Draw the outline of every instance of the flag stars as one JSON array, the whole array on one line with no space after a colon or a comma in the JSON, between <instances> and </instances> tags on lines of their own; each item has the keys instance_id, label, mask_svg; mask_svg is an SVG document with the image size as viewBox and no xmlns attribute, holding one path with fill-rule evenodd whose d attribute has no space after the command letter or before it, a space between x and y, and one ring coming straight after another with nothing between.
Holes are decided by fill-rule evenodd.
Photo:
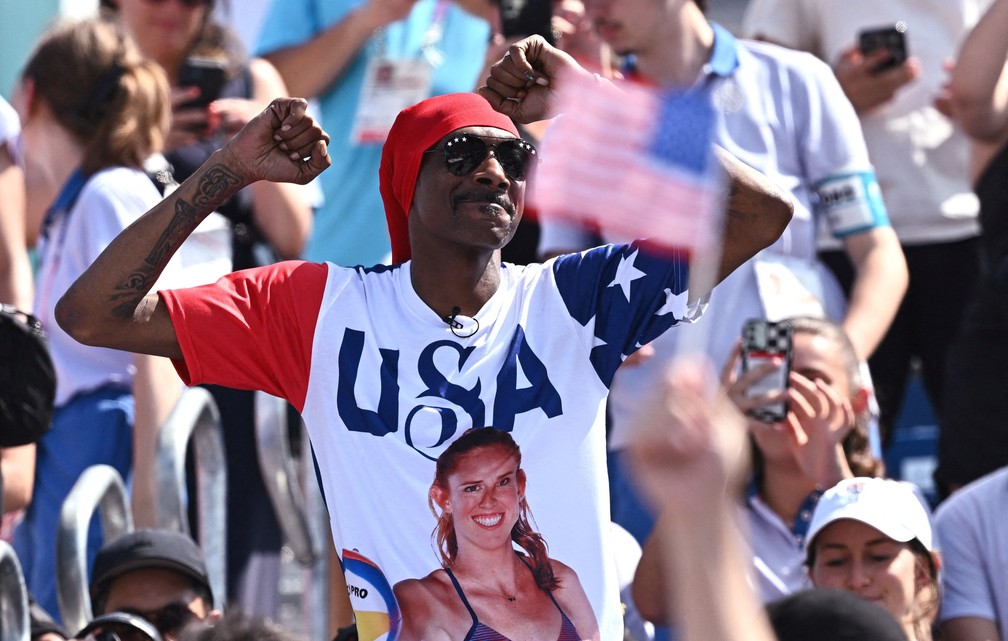
<instances>
[{"instance_id":1,"label":"flag stars","mask_svg":"<svg viewBox=\"0 0 1008 641\"><path fill-rule=\"evenodd\" d=\"M609 344L598 335L593 336L592 350L593 350L599 347L604 347Z\"/></svg>"},{"instance_id":2,"label":"flag stars","mask_svg":"<svg viewBox=\"0 0 1008 641\"><path fill-rule=\"evenodd\" d=\"M636 249L631 255L622 257L617 268L617 272L613 280L607 287L619 286L622 290L627 301L630 302L630 293L631 285L633 281L646 276L646 274L637 269L634 265L638 252Z\"/></svg>"},{"instance_id":3,"label":"flag stars","mask_svg":"<svg viewBox=\"0 0 1008 641\"><path fill-rule=\"evenodd\" d=\"M628 357L629 359L630 354L622 354L621 352L620 356L620 360L621 362L625 362ZM643 346L640 342L636 342L634 346L634 350L635 352L643 347Z\"/></svg>"},{"instance_id":4,"label":"flag stars","mask_svg":"<svg viewBox=\"0 0 1008 641\"><path fill-rule=\"evenodd\" d=\"M592 350L599 347L604 347L608 345L607 341L602 338L596 334L592 334ZM593 316L582 326L587 328L597 317Z\"/></svg>"},{"instance_id":5,"label":"flag stars","mask_svg":"<svg viewBox=\"0 0 1008 641\"><path fill-rule=\"evenodd\" d=\"M666 300L663 306L656 311L656 315L661 316L672 313L678 317L686 307L686 300L689 293L685 291L675 295L670 288L665 288L664 291L666 296Z\"/></svg>"}]
</instances>

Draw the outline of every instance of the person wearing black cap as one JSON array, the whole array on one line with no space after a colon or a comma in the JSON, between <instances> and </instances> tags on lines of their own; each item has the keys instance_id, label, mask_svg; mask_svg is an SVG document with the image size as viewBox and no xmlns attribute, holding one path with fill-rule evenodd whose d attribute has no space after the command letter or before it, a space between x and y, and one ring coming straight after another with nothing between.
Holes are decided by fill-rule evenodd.
<instances>
[{"instance_id":1,"label":"person wearing black cap","mask_svg":"<svg viewBox=\"0 0 1008 641\"><path fill-rule=\"evenodd\" d=\"M214 601L203 553L196 543L186 535L173 531L144 529L126 534L105 544L96 556L89 589L93 613L96 617L111 612L124 612L141 616L153 624L165 641L174 641L182 629L199 624L212 625L221 618L220 610L214 610Z\"/></svg>"}]
</instances>

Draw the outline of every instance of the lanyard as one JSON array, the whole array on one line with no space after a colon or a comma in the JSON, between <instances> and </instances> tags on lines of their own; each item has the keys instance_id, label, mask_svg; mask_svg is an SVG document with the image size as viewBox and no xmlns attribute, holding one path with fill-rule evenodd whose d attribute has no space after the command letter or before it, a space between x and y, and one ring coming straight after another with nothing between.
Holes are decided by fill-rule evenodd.
<instances>
[{"instance_id":1,"label":"lanyard","mask_svg":"<svg viewBox=\"0 0 1008 641\"><path fill-rule=\"evenodd\" d=\"M421 50L422 54L433 67L439 67L445 61L445 56L442 52L438 50L437 45L443 40L444 32L444 24L446 19L448 8L448 0L438 0L434 9L432 21L424 35L421 45Z\"/></svg>"},{"instance_id":2,"label":"lanyard","mask_svg":"<svg viewBox=\"0 0 1008 641\"><path fill-rule=\"evenodd\" d=\"M814 510L824 491L816 488L805 498L800 506L794 521L789 527L790 532L798 546L802 546L809 527ZM757 483L755 481L749 484L747 493L751 500L753 498L759 499L759 492Z\"/></svg>"},{"instance_id":3,"label":"lanyard","mask_svg":"<svg viewBox=\"0 0 1008 641\"><path fill-rule=\"evenodd\" d=\"M78 199L88 179L83 173L82 169L78 167L70 175L57 197L47 211L42 224L41 233L42 238L47 237L52 227L59 218L68 215Z\"/></svg>"},{"instance_id":4,"label":"lanyard","mask_svg":"<svg viewBox=\"0 0 1008 641\"><path fill-rule=\"evenodd\" d=\"M444 54L436 48L443 39L450 4L449 0L437 0L431 15L431 20L420 41L420 53L434 67L440 66L444 61ZM394 55L389 49L387 40L390 24L378 29L372 37L374 44L374 52L379 57L390 57ZM409 27L411 16L399 22L398 26L402 29L399 55L404 56L409 51L411 31Z\"/></svg>"},{"instance_id":5,"label":"lanyard","mask_svg":"<svg viewBox=\"0 0 1008 641\"><path fill-rule=\"evenodd\" d=\"M47 315L42 305L47 305L51 302L54 283L61 259L66 238L68 225L67 219L88 180L79 166L69 177L57 197L47 211L42 226L39 253L44 262L47 257L51 257L47 275L41 285L36 301L37 315L45 321ZM49 237L54 225L62 221L59 237L55 239Z\"/></svg>"}]
</instances>

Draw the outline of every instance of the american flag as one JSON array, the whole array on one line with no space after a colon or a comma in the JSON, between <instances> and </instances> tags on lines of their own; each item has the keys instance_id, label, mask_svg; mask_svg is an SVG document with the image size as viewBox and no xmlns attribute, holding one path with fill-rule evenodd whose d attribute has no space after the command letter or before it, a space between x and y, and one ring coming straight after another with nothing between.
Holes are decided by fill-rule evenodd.
<instances>
[{"instance_id":1,"label":"american flag","mask_svg":"<svg viewBox=\"0 0 1008 641\"><path fill-rule=\"evenodd\" d=\"M616 84L579 76L565 79L557 99L557 113L561 114L550 127L541 145L540 162L531 189L530 200L541 216L564 218L624 239L645 238L659 245L689 249L708 247L718 238L723 199L720 183L721 177L711 149L712 108L705 92L663 93L627 81Z\"/></svg>"}]
</instances>

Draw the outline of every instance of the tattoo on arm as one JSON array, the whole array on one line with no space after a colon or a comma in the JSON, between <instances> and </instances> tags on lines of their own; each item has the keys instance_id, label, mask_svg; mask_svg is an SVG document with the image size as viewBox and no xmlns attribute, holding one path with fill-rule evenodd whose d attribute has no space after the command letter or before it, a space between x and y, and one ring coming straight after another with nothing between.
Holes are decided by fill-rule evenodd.
<instances>
[{"instance_id":1,"label":"tattoo on arm","mask_svg":"<svg viewBox=\"0 0 1008 641\"><path fill-rule=\"evenodd\" d=\"M191 203L179 196L175 202L174 215L142 264L135 268L115 289L109 300L117 303L113 313L119 318L132 318L140 303L175 252L205 217L239 190L241 182L238 176L221 165L213 165L201 176L196 187L196 194Z\"/></svg>"}]
</instances>

